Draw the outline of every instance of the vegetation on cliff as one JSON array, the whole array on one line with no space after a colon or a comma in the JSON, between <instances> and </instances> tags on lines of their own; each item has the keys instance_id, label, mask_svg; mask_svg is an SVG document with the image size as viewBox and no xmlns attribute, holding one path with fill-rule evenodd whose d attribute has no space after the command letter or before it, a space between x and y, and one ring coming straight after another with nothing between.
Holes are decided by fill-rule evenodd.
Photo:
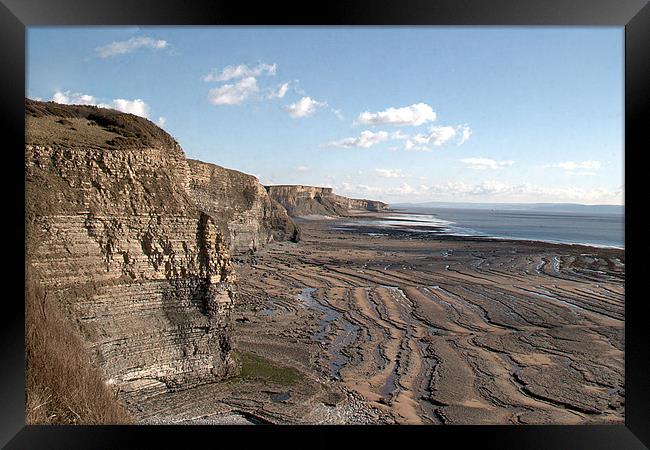
<instances>
[{"instance_id":1,"label":"vegetation on cliff","mask_svg":"<svg viewBox=\"0 0 650 450\"><path fill-rule=\"evenodd\" d=\"M40 275L40 281L29 271L26 289L27 324L28 423L126 423L129 419L105 381L119 391L119 398L133 413L132 405L150 397L228 378L238 370L230 346L233 272L228 241L236 241L241 247L255 249L272 240L297 239L298 230L281 206L271 200L255 177L203 163L209 176L198 181L180 146L172 137L145 118L93 106L63 105L26 100L25 174L26 178L26 260Z\"/></svg>"},{"instance_id":2,"label":"vegetation on cliff","mask_svg":"<svg viewBox=\"0 0 650 450\"><path fill-rule=\"evenodd\" d=\"M98 146L115 149L128 148L128 149L150 147L173 147L178 146L177 142L166 132L147 119L131 114L123 113L116 110L87 105L63 105L52 102L42 102L26 99L25 103L27 127L30 133L26 136L27 143L37 145L83 145ZM38 117L40 127L30 127L30 121Z\"/></svg>"},{"instance_id":3,"label":"vegetation on cliff","mask_svg":"<svg viewBox=\"0 0 650 450\"><path fill-rule=\"evenodd\" d=\"M118 400L111 388L105 384L100 370L92 365L82 339L70 320L61 311L54 296L48 294L30 268L28 268L25 298L26 306L26 423L34 424L127 424L132 422L132 418Z\"/></svg>"},{"instance_id":4,"label":"vegetation on cliff","mask_svg":"<svg viewBox=\"0 0 650 450\"><path fill-rule=\"evenodd\" d=\"M248 352L241 351L235 353L235 357L241 365L241 369L238 378L242 380L251 381L251 380L258 381L262 380L267 382L290 386L295 384L302 380L303 376L299 371L294 368L280 365L258 355Z\"/></svg>"}]
</instances>

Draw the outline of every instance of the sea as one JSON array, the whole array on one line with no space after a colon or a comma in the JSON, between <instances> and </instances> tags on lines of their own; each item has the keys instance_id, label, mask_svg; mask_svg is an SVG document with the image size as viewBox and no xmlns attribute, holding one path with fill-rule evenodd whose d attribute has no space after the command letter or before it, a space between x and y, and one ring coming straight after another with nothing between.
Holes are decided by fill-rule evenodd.
<instances>
[{"instance_id":1,"label":"sea","mask_svg":"<svg viewBox=\"0 0 650 450\"><path fill-rule=\"evenodd\" d=\"M420 232L430 230L431 232L461 236L487 237L586 245L600 247L625 248L625 238L624 213L549 212L514 210L411 207L409 208L395 208L384 219L377 221L376 225Z\"/></svg>"}]
</instances>

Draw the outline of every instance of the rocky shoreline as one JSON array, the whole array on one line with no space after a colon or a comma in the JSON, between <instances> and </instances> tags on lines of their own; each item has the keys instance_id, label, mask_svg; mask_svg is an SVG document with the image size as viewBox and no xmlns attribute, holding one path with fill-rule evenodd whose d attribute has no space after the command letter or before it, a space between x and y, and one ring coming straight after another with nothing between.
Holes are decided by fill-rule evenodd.
<instances>
[{"instance_id":1,"label":"rocky shoreline","mask_svg":"<svg viewBox=\"0 0 650 450\"><path fill-rule=\"evenodd\" d=\"M233 347L238 355L253 355L259 364L247 380L241 377L149 400L139 415L145 423L163 418L168 423L229 423L240 419L227 416L248 413L250 421L277 423L531 424L597 424L624 422L624 250L520 241L489 240L444 236L422 237L397 231L378 236L335 229L345 220L298 220L303 236L301 243L278 242L235 263L239 281L234 309ZM298 374L288 381L285 372Z\"/></svg>"},{"instance_id":2,"label":"rocky shoreline","mask_svg":"<svg viewBox=\"0 0 650 450\"><path fill-rule=\"evenodd\" d=\"M625 250L441 235L412 221L406 227L380 228L369 219L382 219L389 210L383 202L342 197L325 188L310 186L262 186L254 176L188 158L172 136L144 118L103 108L26 100L26 258L30 279L43 293L33 299L61 312L70 333L76 335L88 355L54 354L62 372L82 363L101 372L100 380L140 423L506 423L622 423L625 393L623 374ZM27 394L52 389L35 370ZM90 419L75 415L64 423L85 423ZM37 369L35 359L27 359L28 370ZM46 417L58 417L53 408Z\"/></svg>"}]
</instances>

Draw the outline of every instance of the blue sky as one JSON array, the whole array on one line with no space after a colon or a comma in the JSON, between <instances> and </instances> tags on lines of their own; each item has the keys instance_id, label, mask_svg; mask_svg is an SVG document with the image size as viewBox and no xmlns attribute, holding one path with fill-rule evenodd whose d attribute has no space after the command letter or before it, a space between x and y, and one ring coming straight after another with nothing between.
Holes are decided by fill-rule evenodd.
<instances>
[{"instance_id":1,"label":"blue sky","mask_svg":"<svg viewBox=\"0 0 650 450\"><path fill-rule=\"evenodd\" d=\"M558 27L310 27L31 27L27 37L27 97L69 103L96 104L142 115L157 123L177 139L188 156L254 174L265 184L302 184L332 186L340 194L388 201L553 202L623 204L623 137L624 103L623 28Z\"/></svg>"}]
</instances>

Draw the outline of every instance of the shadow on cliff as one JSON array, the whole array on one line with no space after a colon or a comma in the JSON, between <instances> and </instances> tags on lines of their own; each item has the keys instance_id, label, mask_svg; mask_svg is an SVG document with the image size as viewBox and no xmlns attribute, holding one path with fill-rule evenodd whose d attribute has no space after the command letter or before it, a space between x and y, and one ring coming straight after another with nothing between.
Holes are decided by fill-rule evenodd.
<instances>
[{"instance_id":1,"label":"shadow on cliff","mask_svg":"<svg viewBox=\"0 0 650 450\"><path fill-rule=\"evenodd\" d=\"M165 377L160 379L171 390L186 388L183 384L187 381L191 385L213 382L236 374L239 370L239 366L230 354L232 349L229 330L231 324L227 313L217 300L219 296L230 295L226 281L228 273L227 269L219 265L218 260L223 249L219 247L221 237L215 233L214 223L208 215L201 211L197 224L196 238L198 253L198 273L193 276L174 277L169 272L168 277L169 288L162 290L162 308L175 336L175 343L180 352L179 358L189 367L195 364L204 367L205 359L212 360L210 372L214 378L206 377L199 373L191 379L183 380L176 376ZM221 282L215 282L212 278L218 278Z\"/></svg>"}]
</instances>

